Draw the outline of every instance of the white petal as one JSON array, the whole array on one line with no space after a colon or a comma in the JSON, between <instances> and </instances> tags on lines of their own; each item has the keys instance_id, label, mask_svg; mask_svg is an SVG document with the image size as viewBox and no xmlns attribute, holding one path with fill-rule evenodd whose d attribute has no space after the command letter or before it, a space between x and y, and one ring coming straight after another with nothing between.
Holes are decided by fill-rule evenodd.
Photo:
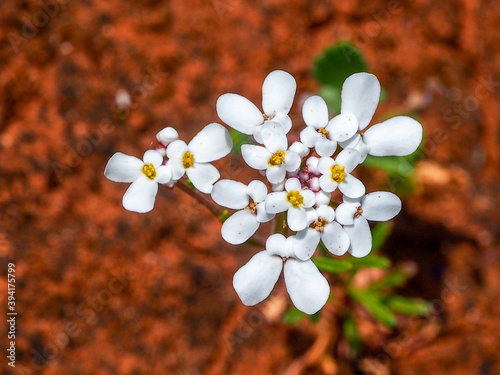
<instances>
[{"instance_id":1,"label":"white petal","mask_svg":"<svg viewBox=\"0 0 500 375\"><path fill-rule=\"evenodd\" d=\"M274 192L269 194L268 194L265 200L266 208L268 213L274 214L286 211L290 207L290 203L287 200L287 192Z\"/></svg>"},{"instance_id":2,"label":"white petal","mask_svg":"<svg viewBox=\"0 0 500 375\"><path fill-rule=\"evenodd\" d=\"M306 146L310 148L314 147L314 146L318 140L318 139L322 138L322 135L316 131L313 127L309 126L308 126L300 132L300 139L302 143Z\"/></svg>"},{"instance_id":3,"label":"white petal","mask_svg":"<svg viewBox=\"0 0 500 375\"><path fill-rule=\"evenodd\" d=\"M358 143L359 143L361 139L361 135L359 133L355 133L352 137L345 141L339 142L339 145L343 148L355 148Z\"/></svg>"},{"instance_id":4,"label":"white petal","mask_svg":"<svg viewBox=\"0 0 500 375\"><path fill-rule=\"evenodd\" d=\"M318 216L317 210L313 208L308 208L310 209L306 209L307 221L308 225L309 225L318 219L319 214Z\"/></svg>"},{"instance_id":5,"label":"white petal","mask_svg":"<svg viewBox=\"0 0 500 375\"><path fill-rule=\"evenodd\" d=\"M234 276L233 281L233 286L237 293L243 304L248 306L252 306L262 301L269 296L280 275L283 265L282 259L276 256L270 255L265 251L261 251L252 257L249 262L239 269Z\"/></svg>"},{"instance_id":6,"label":"white petal","mask_svg":"<svg viewBox=\"0 0 500 375\"><path fill-rule=\"evenodd\" d=\"M305 157L309 153L309 149L303 143L296 141L290 146L288 150L290 151L294 151L296 153L301 157Z\"/></svg>"},{"instance_id":7,"label":"white petal","mask_svg":"<svg viewBox=\"0 0 500 375\"><path fill-rule=\"evenodd\" d=\"M284 267L284 275L286 287L292 301L297 309L308 314L313 314L319 311L326 303L329 297L330 289L327 281L311 260L303 261L292 259L288 259Z\"/></svg>"},{"instance_id":8,"label":"white petal","mask_svg":"<svg viewBox=\"0 0 500 375\"><path fill-rule=\"evenodd\" d=\"M277 70L272 72L265 78L262 89L263 100L262 103L264 112L269 116L273 115L277 112L282 112L288 115L293 102L296 90L296 81L288 72Z\"/></svg>"},{"instance_id":9,"label":"white petal","mask_svg":"<svg viewBox=\"0 0 500 375\"><path fill-rule=\"evenodd\" d=\"M348 235L350 239L350 246L348 251L352 256L360 258L365 256L369 254L371 250L372 246L372 237L369 225L364 217L360 216L354 220L354 224L352 225L344 226L344 230Z\"/></svg>"},{"instance_id":10,"label":"white petal","mask_svg":"<svg viewBox=\"0 0 500 375\"><path fill-rule=\"evenodd\" d=\"M328 109L324 99L319 96L315 95L310 97L304 102L302 110L303 117L305 124L315 129L319 129L321 127L326 127L328 120Z\"/></svg>"},{"instance_id":11,"label":"white petal","mask_svg":"<svg viewBox=\"0 0 500 375\"><path fill-rule=\"evenodd\" d=\"M422 127L420 123L413 119L407 116L398 116L375 125L366 131L363 137L364 143L370 147L370 154L376 156L402 156L411 154L417 149L422 140Z\"/></svg>"},{"instance_id":12,"label":"white petal","mask_svg":"<svg viewBox=\"0 0 500 375\"><path fill-rule=\"evenodd\" d=\"M337 146L337 142L329 139L325 137L321 136L316 142L315 145L315 149L319 156L332 156L336 150Z\"/></svg>"},{"instance_id":13,"label":"white petal","mask_svg":"<svg viewBox=\"0 0 500 375\"><path fill-rule=\"evenodd\" d=\"M309 208L312 207L315 203L315 193L310 190L303 190L299 193L301 194L303 198L303 202L302 206L305 208Z\"/></svg>"},{"instance_id":14,"label":"white petal","mask_svg":"<svg viewBox=\"0 0 500 375\"><path fill-rule=\"evenodd\" d=\"M158 141L164 145L167 145L176 140L178 140L179 136L178 133L174 128L170 127L166 127L159 132L157 133L156 138Z\"/></svg>"},{"instance_id":15,"label":"white petal","mask_svg":"<svg viewBox=\"0 0 500 375\"><path fill-rule=\"evenodd\" d=\"M265 202L261 202L256 206L257 212L257 216L256 218L259 223L263 223L267 222L271 220L275 217L275 214L267 213L266 208Z\"/></svg>"},{"instance_id":16,"label":"white petal","mask_svg":"<svg viewBox=\"0 0 500 375\"><path fill-rule=\"evenodd\" d=\"M166 153L169 159L175 158L180 159L182 159L182 156L189 150L187 145L184 141L180 140L176 140L168 145L167 150L166 148Z\"/></svg>"},{"instance_id":17,"label":"white petal","mask_svg":"<svg viewBox=\"0 0 500 375\"><path fill-rule=\"evenodd\" d=\"M355 205L348 203L342 203L336 208L335 212L336 216L336 220L341 224L346 225L352 225L354 221L354 216L356 212L359 205Z\"/></svg>"},{"instance_id":18,"label":"white petal","mask_svg":"<svg viewBox=\"0 0 500 375\"><path fill-rule=\"evenodd\" d=\"M268 165L269 160L272 155L267 149L261 146L245 144L241 146L241 150L242 156L246 163L252 168L259 170L263 170L269 168L269 163Z\"/></svg>"},{"instance_id":19,"label":"white petal","mask_svg":"<svg viewBox=\"0 0 500 375\"><path fill-rule=\"evenodd\" d=\"M258 180L254 180L249 183L247 188L246 191L247 195L250 196L252 200L256 203L258 203L264 201L267 195L268 191L267 187L262 181Z\"/></svg>"},{"instance_id":20,"label":"white petal","mask_svg":"<svg viewBox=\"0 0 500 375\"><path fill-rule=\"evenodd\" d=\"M185 169L181 158L170 158L167 162L166 166L170 168L172 172L172 179L175 181L179 180L185 173Z\"/></svg>"},{"instance_id":21,"label":"white petal","mask_svg":"<svg viewBox=\"0 0 500 375\"><path fill-rule=\"evenodd\" d=\"M330 174L326 174L321 176L319 182L320 180L320 183L321 189L328 193L330 193L337 189L337 188L339 184L332 180L331 173Z\"/></svg>"},{"instance_id":22,"label":"white petal","mask_svg":"<svg viewBox=\"0 0 500 375\"><path fill-rule=\"evenodd\" d=\"M229 243L234 245L241 244L248 240L257 230L259 228L259 224L256 219L256 215L252 214L250 210L244 209L234 213L234 214L225 220L222 226L221 230L221 234L224 239Z\"/></svg>"},{"instance_id":23,"label":"white petal","mask_svg":"<svg viewBox=\"0 0 500 375\"><path fill-rule=\"evenodd\" d=\"M279 233L277 233L268 237L266 241L266 249L269 255L276 255L281 257L285 257L288 251L287 246L292 244L291 242L287 242L287 238L283 235Z\"/></svg>"},{"instance_id":24,"label":"white petal","mask_svg":"<svg viewBox=\"0 0 500 375\"><path fill-rule=\"evenodd\" d=\"M242 183L237 181L229 180L225 179L220 181L215 184L211 193L211 196L214 201L221 206L233 209L241 209L245 207L249 204L249 199L247 193L247 186Z\"/></svg>"},{"instance_id":25,"label":"white petal","mask_svg":"<svg viewBox=\"0 0 500 375\"><path fill-rule=\"evenodd\" d=\"M290 117L285 113L281 112L277 112L272 119L272 121L277 122L281 124L286 134L291 130L292 125L292 121Z\"/></svg>"},{"instance_id":26,"label":"white petal","mask_svg":"<svg viewBox=\"0 0 500 375\"><path fill-rule=\"evenodd\" d=\"M163 157L158 151L154 150L147 150L144 155L143 158L144 164L152 164L156 168L160 166L163 162Z\"/></svg>"},{"instance_id":27,"label":"white petal","mask_svg":"<svg viewBox=\"0 0 500 375\"><path fill-rule=\"evenodd\" d=\"M340 256L344 254L348 250L350 243L349 237L341 225L336 222L331 222L325 226L321 235L321 239L323 243L330 252L335 255Z\"/></svg>"},{"instance_id":28,"label":"white petal","mask_svg":"<svg viewBox=\"0 0 500 375\"><path fill-rule=\"evenodd\" d=\"M351 113L357 118L359 125L359 130L364 129L369 123L378 105L380 94L380 84L378 80L373 74L365 73L355 73L346 79L343 85L341 95L341 113Z\"/></svg>"},{"instance_id":29,"label":"white petal","mask_svg":"<svg viewBox=\"0 0 500 375\"><path fill-rule=\"evenodd\" d=\"M311 258L315 251L319 243L320 239L320 233L316 230L312 228L307 228L301 231L300 231L294 236L293 245L293 250L296 257L301 260L307 260Z\"/></svg>"},{"instance_id":30,"label":"white petal","mask_svg":"<svg viewBox=\"0 0 500 375\"><path fill-rule=\"evenodd\" d=\"M339 165L345 167L344 172L348 174L351 173L360 162L361 157L360 153L356 150L351 148L346 148L340 152L335 161Z\"/></svg>"},{"instance_id":31,"label":"white petal","mask_svg":"<svg viewBox=\"0 0 500 375\"><path fill-rule=\"evenodd\" d=\"M295 172L300 166L301 162L301 158L296 152L289 150L285 152L285 157L284 161L285 167L288 172Z\"/></svg>"},{"instance_id":32,"label":"white petal","mask_svg":"<svg viewBox=\"0 0 500 375\"><path fill-rule=\"evenodd\" d=\"M399 197L392 193L380 191L367 194L362 201L361 207L363 211L362 216L371 221L386 221L391 219L397 215L401 210L401 201Z\"/></svg>"},{"instance_id":33,"label":"white petal","mask_svg":"<svg viewBox=\"0 0 500 375\"><path fill-rule=\"evenodd\" d=\"M287 218L287 223L290 229L294 231L300 231L306 228L307 226L307 216L306 211L304 208L300 207L298 208L292 207L288 209Z\"/></svg>"},{"instance_id":34,"label":"white petal","mask_svg":"<svg viewBox=\"0 0 500 375\"><path fill-rule=\"evenodd\" d=\"M321 157L319 160L317 167L318 171L322 174L327 175L331 175L331 167L337 164L332 158L328 157Z\"/></svg>"},{"instance_id":35,"label":"white petal","mask_svg":"<svg viewBox=\"0 0 500 375\"><path fill-rule=\"evenodd\" d=\"M278 151L285 151L288 147L287 138L285 132L283 128L279 123L272 121L268 121L261 127L260 132L263 142L265 146L270 152L274 154Z\"/></svg>"},{"instance_id":36,"label":"white petal","mask_svg":"<svg viewBox=\"0 0 500 375\"><path fill-rule=\"evenodd\" d=\"M214 183L221 177L216 167L210 164L206 163L194 163L194 165L186 170L187 176L198 190L206 194L210 194L212 190Z\"/></svg>"},{"instance_id":37,"label":"white petal","mask_svg":"<svg viewBox=\"0 0 500 375\"><path fill-rule=\"evenodd\" d=\"M216 123L211 123L203 128L191 141L188 146L189 150L194 156L195 162L204 163L215 161L229 154L232 148L233 143L228 130L221 125Z\"/></svg>"},{"instance_id":38,"label":"white petal","mask_svg":"<svg viewBox=\"0 0 500 375\"><path fill-rule=\"evenodd\" d=\"M312 156L308 158L307 157L306 164L307 168L307 172L311 173L316 174L320 173L318 169L319 158Z\"/></svg>"},{"instance_id":39,"label":"white petal","mask_svg":"<svg viewBox=\"0 0 500 375\"><path fill-rule=\"evenodd\" d=\"M347 174L343 181L339 185L339 190L345 195L349 197L354 198L361 197L366 192L364 184L360 180L353 176L349 174Z\"/></svg>"},{"instance_id":40,"label":"white petal","mask_svg":"<svg viewBox=\"0 0 500 375\"><path fill-rule=\"evenodd\" d=\"M150 179L144 174L134 181L123 196L122 203L125 209L136 212L143 213L151 211L153 209L156 195L158 190L158 185L155 181Z\"/></svg>"},{"instance_id":41,"label":"white petal","mask_svg":"<svg viewBox=\"0 0 500 375\"><path fill-rule=\"evenodd\" d=\"M301 185L300 181L296 178L291 178L287 180L285 184L285 188L288 192L295 191L301 191Z\"/></svg>"},{"instance_id":42,"label":"white petal","mask_svg":"<svg viewBox=\"0 0 500 375\"><path fill-rule=\"evenodd\" d=\"M358 130L358 121L356 117L350 113L341 113L329 121L328 125L326 129L337 142L341 142L346 141L353 137Z\"/></svg>"},{"instance_id":43,"label":"white petal","mask_svg":"<svg viewBox=\"0 0 500 375\"><path fill-rule=\"evenodd\" d=\"M156 169L157 174L154 180L158 183L162 184L166 184L170 182L172 179L172 168L166 165L162 165L157 168Z\"/></svg>"},{"instance_id":44,"label":"white petal","mask_svg":"<svg viewBox=\"0 0 500 375\"><path fill-rule=\"evenodd\" d=\"M266 171L266 176L269 182L273 184L277 184L281 182L285 179L286 173L286 167L283 163L279 165L273 166L269 166Z\"/></svg>"},{"instance_id":45,"label":"white petal","mask_svg":"<svg viewBox=\"0 0 500 375\"><path fill-rule=\"evenodd\" d=\"M254 104L244 97L236 94L229 93L223 95L218 98L216 106L219 118L225 123L234 129L245 134L252 135L255 128L256 127L264 122L262 114L258 108Z\"/></svg>"},{"instance_id":46,"label":"white petal","mask_svg":"<svg viewBox=\"0 0 500 375\"><path fill-rule=\"evenodd\" d=\"M142 169L144 165L143 161L135 157L126 155L122 153L118 152L111 157L106 166L104 173L105 176L112 181L117 182L132 182L138 178L142 175Z\"/></svg>"},{"instance_id":47,"label":"white petal","mask_svg":"<svg viewBox=\"0 0 500 375\"><path fill-rule=\"evenodd\" d=\"M332 207L325 205L321 205L316 209L317 215L327 222L332 222L335 218L335 211Z\"/></svg>"},{"instance_id":48,"label":"white petal","mask_svg":"<svg viewBox=\"0 0 500 375\"><path fill-rule=\"evenodd\" d=\"M317 205L327 205L330 203L331 199L331 194L320 190L319 192L315 193L316 206Z\"/></svg>"}]
</instances>

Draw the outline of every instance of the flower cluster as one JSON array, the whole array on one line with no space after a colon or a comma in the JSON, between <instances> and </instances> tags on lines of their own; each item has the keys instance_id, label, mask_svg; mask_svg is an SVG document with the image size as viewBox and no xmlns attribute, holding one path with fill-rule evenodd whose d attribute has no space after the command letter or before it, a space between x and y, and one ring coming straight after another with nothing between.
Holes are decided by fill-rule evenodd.
<instances>
[{"instance_id":1,"label":"flower cluster","mask_svg":"<svg viewBox=\"0 0 500 375\"><path fill-rule=\"evenodd\" d=\"M422 141L422 127L418 122L407 116L398 116L367 128L376 110L380 94L380 84L374 75L367 73L356 73L345 80L341 94L341 112L330 119L325 101L320 96L312 96L303 103L302 113L305 127L300 133L300 140L290 144L287 135L293 126L289 113L296 93L296 81L290 74L283 71L273 71L265 78L262 89L262 112L248 99L233 93L224 94L217 100L217 113L221 120L230 127L253 138L254 143L241 146L242 157L248 166L261 172L267 183L255 179L247 185L234 180L219 180L220 174L210 162L226 156L232 148L232 142L228 132L223 126L215 123L208 125L188 144L179 140L177 132L171 128L164 129L156 136L161 146L156 150L146 151L143 161L117 152L107 164L105 175L114 182L133 182L123 197L123 204L126 209L139 212L151 211L159 183L172 187L185 173L196 189L210 195L217 204L236 211L224 221L221 231L222 237L231 244L242 244L253 236L261 224L276 219L280 230L267 238L265 249L254 256L234 275L233 286L244 305L255 305L269 296L283 269L286 288L295 306L304 313L313 314L323 307L329 297L330 286L311 259L321 241L332 255L339 256L348 252L355 257L364 257L371 251L372 239L368 221L387 221L397 215L401 209L401 200L391 192L367 192L364 185L352 172L369 156L400 156L412 154ZM334 191L340 197L332 200Z\"/></svg>"}]
</instances>

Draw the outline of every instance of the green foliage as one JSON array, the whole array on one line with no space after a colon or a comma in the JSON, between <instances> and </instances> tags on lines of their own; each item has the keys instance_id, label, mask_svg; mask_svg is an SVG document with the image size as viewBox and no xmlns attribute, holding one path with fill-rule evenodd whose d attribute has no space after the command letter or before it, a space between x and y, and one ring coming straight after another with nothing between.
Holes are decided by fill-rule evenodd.
<instances>
[{"instance_id":1,"label":"green foliage","mask_svg":"<svg viewBox=\"0 0 500 375\"><path fill-rule=\"evenodd\" d=\"M389 272L381 279L374 282L370 285L370 289L375 290L382 290L399 287L404 285L410 276L409 274L401 270L394 270Z\"/></svg>"},{"instance_id":2,"label":"green foliage","mask_svg":"<svg viewBox=\"0 0 500 375\"><path fill-rule=\"evenodd\" d=\"M425 315L429 313L431 306L429 302L420 299L408 298L403 297L398 295L386 297L385 302L390 309L395 312L408 315Z\"/></svg>"},{"instance_id":3,"label":"green foliage","mask_svg":"<svg viewBox=\"0 0 500 375\"><path fill-rule=\"evenodd\" d=\"M368 71L368 65L360 51L348 42L340 42L332 46L328 47L315 59L313 67L313 77L319 82L324 85L328 85L340 91L342 85L346 78L355 73Z\"/></svg>"},{"instance_id":4,"label":"green foliage","mask_svg":"<svg viewBox=\"0 0 500 375\"><path fill-rule=\"evenodd\" d=\"M252 136L244 134L234 129L230 129L229 133L231 138L233 142L233 147L231 151L234 154L241 155L241 146L244 144L252 144L251 137Z\"/></svg>"},{"instance_id":5,"label":"green foliage","mask_svg":"<svg viewBox=\"0 0 500 375\"><path fill-rule=\"evenodd\" d=\"M189 178L186 178L186 183L191 189L196 190L195 186L193 184Z\"/></svg>"},{"instance_id":6,"label":"green foliage","mask_svg":"<svg viewBox=\"0 0 500 375\"><path fill-rule=\"evenodd\" d=\"M390 261L388 258L381 256L376 256L371 254L361 258L355 258L353 257L349 260L352 265L354 269L367 268L379 268L384 269L390 266Z\"/></svg>"},{"instance_id":7,"label":"green foliage","mask_svg":"<svg viewBox=\"0 0 500 375\"><path fill-rule=\"evenodd\" d=\"M222 224L230 215L230 214L228 210L224 210L220 215L218 219Z\"/></svg>"},{"instance_id":8,"label":"green foliage","mask_svg":"<svg viewBox=\"0 0 500 375\"><path fill-rule=\"evenodd\" d=\"M312 258L313 263L317 266L319 270L324 271L330 273L342 273L350 270L353 268L352 264L349 259L338 259L326 257L320 258Z\"/></svg>"},{"instance_id":9,"label":"green foliage","mask_svg":"<svg viewBox=\"0 0 500 375\"><path fill-rule=\"evenodd\" d=\"M320 315L320 311L312 315L309 315L301 311L294 307L292 307L284 314L283 318L282 318L285 323L290 324L296 324L303 320L304 318L309 317L310 319L313 323L317 323L319 319Z\"/></svg>"},{"instance_id":10,"label":"green foliage","mask_svg":"<svg viewBox=\"0 0 500 375\"><path fill-rule=\"evenodd\" d=\"M385 222L380 222L376 224L372 230L372 254L376 252L380 249L387 239L389 235L391 232L391 227Z\"/></svg>"},{"instance_id":11,"label":"green foliage","mask_svg":"<svg viewBox=\"0 0 500 375\"><path fill-rule=\"evenodd\" d=\"M341 90L332 86L328 85L323 85L318 94L324 99L329 109L332 113L339 113L341 108Z\"/></svg>"},{"instance_id":12,"label":"green foliage","mask_svg":"<svg viewBox=\"0 0 500 375\"><path fill-rule=\"evenodd\" d=\"M355 356L359 355L361 351L361 341L355 320L353 319L351 315L347 315L344 319L342 329L344 337L346 338L349 344L351 355Z\"/></svg>"},{"instance_id":13,"label":"green foliage","mask_svg":"<svg viewBox=\"0 0 500 375\"><path fill-rule=\"evenodd\" d=\"M349 295L356 301L366 307L375 319L384 324L390 327L395 327L397 323L396 317L391 311L388 306L384 304L381 296L377 293L369 289L365 289L349 288L348 291Z\"/></svg>"}]
</instances>

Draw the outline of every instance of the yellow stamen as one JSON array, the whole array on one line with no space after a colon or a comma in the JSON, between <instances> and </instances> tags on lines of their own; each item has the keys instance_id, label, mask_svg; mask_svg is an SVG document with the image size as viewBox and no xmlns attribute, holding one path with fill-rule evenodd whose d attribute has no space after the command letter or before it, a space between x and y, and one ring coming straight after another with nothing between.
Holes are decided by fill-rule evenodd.
<instances>
[{"instance_id":1,"label":"yellow stamen","mask_svg":"<svg viewBox=\"0 0 500 375\"><path fill-rule=\"evenodd\" d=\"M361 207L358 207L356 213L354 215L355 218L358 218L363 213L363 209L362 211Z\"/></svg>"},{"instance_id":2,"label":"yellow stamen","mask_svg":"<svg viewBox=\"0 0 500 375\"><path fill-rule=\"evenodd\" d=\"M329 131L328 131L323 127L321 127L316 131L325 137L327 137L329 135Z\"/></svg>"},{"instance_id":3,"label":"yellow stamen","mask_svg":"<svg viewBox=\"0 0 500 375\"><path fill-rule=\"evenodd\" d=\"M248 206L245 207L245 209L249 209L252 214L257 214L257 204L255 202L251 201Z\"/></svg>"},{"instance_id":4,"label":"yellow stamen","mask_svg":"<svg viewBox=\"0 0 500 375\"><path fill-rule=\"evenodd\" d=\"M194 162L194 158L193 154L188 151L182 156L183 166L186 170L187 169L193 166Z\"/></svg>"},{"instance_id":5,"label":"yellow stamen","mask_svg":"<svg viewBox=\"0 0 500 375\"><path fill-rule=\"evenodd\" d=\"M341 183L344 179L346 177L346 173L344 172L345 166L335 165L331 167L332 179L333 181L337 183Z\"/></svg>"},{"instance_id":6,"label":"yellow stamen","mask_svg":"<svg viewBox=\"0 0 500 375\"><path fill-rule=\"evenodd\" d=\"M276 166L281 164L284 160L285 156L285 152L283 151L277 151L276 153L272 155L268 162L269 165L272 166Z\"/></svg>"},{"instance_id":7,"label":"yellow stamen","mask_svg":"<svg viewBox=\"0 0 500 375\"><path fill-rule=\"evenodd\" d=\"M156 176L157 174L155 169L152 163L148 163L150 164L145 164L142 169L142 171L149 179L153 180Z\"/></svg>"},{"instance_id":8,"label":"yellow stamen","mask_svg":"<svg viewBox=\"0 0 500 375\"><path fill-rule=\"evenodd\" d=\"M298 208L302 205L304 198L301 196L300 192L295 190L296 191L292 191L287 194L287 201L292 204L293 207Z\"/></svg>"},{"instance_id":9,"label":"yellow stamen","mask_svg":"<svg viewBox=\"0 0 500 375\"><path fill-rule=\"evenodd\" d=\"M274 117L274 115L267 116L267 115L263 113L263 117L264 121L272 120Z\"/></svg>"},{"instance_id":10,"label":"yellow stamen","mask_svg":"<svg viewBox=\"0 0 500 375\"><path fill-rule=\"evenodd\" d=\"M311 224L311 228L312 228L319 232L323 232L325 227L328 223L325 220L320 217L317 220Z\"/></svg>"}]
</instances>

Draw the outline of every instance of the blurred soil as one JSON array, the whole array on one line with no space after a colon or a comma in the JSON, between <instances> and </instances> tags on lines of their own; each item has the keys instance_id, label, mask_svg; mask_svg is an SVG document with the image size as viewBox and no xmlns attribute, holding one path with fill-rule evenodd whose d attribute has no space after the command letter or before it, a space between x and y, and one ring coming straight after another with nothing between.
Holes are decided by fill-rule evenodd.
<instances>
[{"instance_id":1,"label":"blurred soil","mask_svg":"<svg viewBox=\"0 0 500 375\"><path fill-rule=\"evenodd\" d=\"M389 96L376 115L415 112L426 130L425 159L417 165L417 193L404 200L404 212L393 221L394 231L384 249L396 262L414 262L420 271L403 291L404 295L425 297L433 302L434 315L417 321L401 317L398 328L392 335L366 317L360 326L367 345L359 359L348 359L340 344L336 357L339 374L469 374L494 375L500 373L499 166L500 7L497 1L346 1L337 2L216 0L212 1L39 1L3 0L0 4L0 252L3 296L6 289L6 262L16 262L18 325L16 370L2 362L2 374L282 374L287 369L304 368L303 374L332 374L336 365L326 360L300 366L300 359L321 334L321 327L306 321L293 327L280 322L281 313L291 303L279 283L270 301L252 308L243 307L232 288L232 274L254 254L255 248L229 246L219 237L219 222L180 191L165 189L159 194L154 212L142 215L125 211L120 203L127 186L107 181L102 174L108 158L116 151L138 156L153 145L155 133L168 124L177 128L182 138L188 140L205 125L218 119L214 107L219 94L236 91L259 104L263 78L273 69L285 69L294 75L299 86L292 114L297 131L302 127L300 112L304 97L319 90L311 75L312 60L328 45L341 40L351 40L362 50ZM229 165L219 163L223 178L243 176L241 161L234 157ZM120 110L115 103L115 94L124 89L131 95L131 108ZM368 190L378 189L386 183L383 174L368 180ZM2 324L0 348L8 341Z\"/></svg>"}]
</instances>

